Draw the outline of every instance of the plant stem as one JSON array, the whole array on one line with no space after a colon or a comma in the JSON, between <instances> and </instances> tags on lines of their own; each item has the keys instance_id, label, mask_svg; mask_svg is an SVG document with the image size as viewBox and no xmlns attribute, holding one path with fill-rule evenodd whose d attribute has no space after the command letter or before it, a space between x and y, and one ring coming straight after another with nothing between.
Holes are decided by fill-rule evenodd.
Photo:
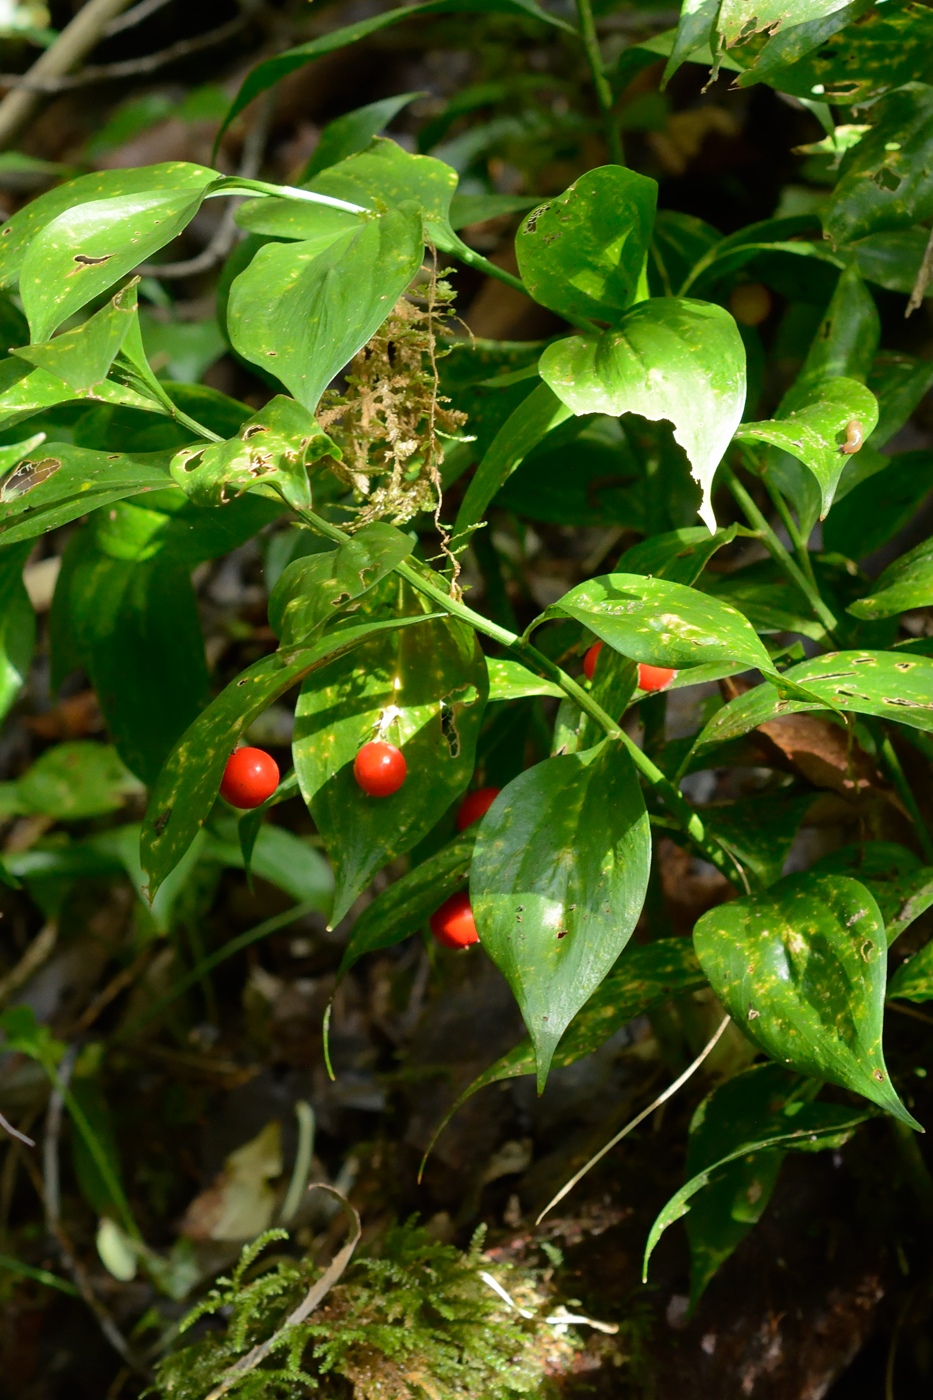
<instances>
[{"instance_id":1,"label":"plant stem","mask_svg":"<svg viewBox=\"0 0 933 1400\"><path fill-rule=\"evenodd\" d=\"M457 246L449 249L450 253L468 266L493 278L529 297L530 293L520 278L506 269L499 266L457 238L456 242ZM597 334L600 328L582 315L577 317L564 313L564 318L568 323L585 332Z\"/></svg>"},{"instance_id":2,"label":"plant stem","mask_svg":"<svg viewBox=\"0 0 933 1400\"><path fill-rule=\"evenodd\" d=\"M819 591L816 580L808 547L788 505L780 491L771 484L766 478L762 478L766 490L785 527L792 542L799 565L810 581L815 591Z\"/></svg>"},{"instance_id":3,"label":"plant stem","mask_svg":"<svg viewBox=\"0 0 933 1400\"><path fill-rule=\"evenodd\" d=\"M886 732L880 747L881 756L897 791L914 824L916 835L926 861L933 865L933 842L889 735Z\"/></svg>"},{"instance_id":4,"label":"plant stem","mask_svg":"<svg viewBox=\"0 0 933 1400\"><path fill-rule=\"evenodd\" d=\"M437 604L448 613L495 641L558 686L613 739L622 743L634 764L668 809L705 859L716 867L732 885L736 883L736 868L729 856L707 833L701 818L676 786L620 727L585 689L528 641L476 612L405 560L395 566L395 571L416 590ZM298 510L297 514L320 533L340 544L345 543L349 537L340 529L310 510Z\"/></svg>"},{"instance_id":5,"label":"plant stem","mask_svg":"<svg viewBox=\"0 0 933 1400\"><path fill-rule=\"evenodd\" d=\"M820 596L819 591L794 560L752 498L729 466L723 465L720 469L731 493L751 524L760 534L770 553L805 596L814 614L830 636L837 625L837 620Z\"/></svg>"},{"instance_id":6,"label":"plant stem","mask_svg":"<svg viewBox=\"0 0 933 1400\"><path fill-rule=\"evenodd\" d=\"M619 129L613 115L613 94L606 73L594 21L591 0L576 0L576 5L581 37L593 78L594 86L601 114L611 162L620 165L624 165L624 156Z\"/></svg>"}]
</instances>

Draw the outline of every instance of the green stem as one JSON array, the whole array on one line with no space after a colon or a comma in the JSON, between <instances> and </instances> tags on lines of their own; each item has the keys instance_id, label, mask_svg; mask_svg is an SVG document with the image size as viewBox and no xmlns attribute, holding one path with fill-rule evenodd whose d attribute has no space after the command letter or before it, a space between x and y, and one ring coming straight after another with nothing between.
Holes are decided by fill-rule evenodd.
<instances>
[{"instance_id":1,"label":"green stem","mask_svg":"<svg viewBox=\"0 0 933 1400\"><path fill-rule=\"evenodd\" d=\"M807 599L814 614L831 637L838 621L823 601L814 583L810 581L792 557L750 495L729 466L723 465L720 469L733 497L745 514L749 522L759 533L768 550Z\"/></svg>"},{"instance_id":2,"label":"green stem","mask_svg":"<svg viewBox=\"0 0 933 1400\"><path fill-rule=\"evenodd\" d=\"M452 254L468 266L493 278L531 298L531 293L519 277L494 263L458 238L456 247L449 249ZM584 317L575 317L565 313L564 318L568 323L583 331L595 334L599 334L599 327L593 322Z\"/></svg>"},{"instance_id":3,"label":"green stem","mask_svg":"<svg viewBox=\"0 0 933 1400\"><path fill-rule=\"evenodd\" d=\"M808 547L788 505L780 491L763 477L763 484L789 535L800 567L810 581L814 590L818 591L817 584Z\"/></svg>"},{"instance_id":4,"label":"green stem","mask_svg":"<svg viewBox=\"0 0 933 1400\"><path fill-rule=\"evenodd\" d=\"M611 86L607 77L594 21L591 0L576 0L576 4L581 37L591 71L598 103L601 114L611 161L619 165L624 165L624 156L619 129L613 115L613 98Z\"/></svg>"},{"instance_id":5,"label":"green stem","mask_svg":"<svg viewBox=\"0 0 933 1400\"><path fill-rule=\"evenodd\" d=\"M555 684L601 727L607 736L622 743L636 767L693 842L704 858L711 863L732 883L736 882L736 867L726 852L708 836L701 818L680 791L596 701L590 693L528 641L476 612L407 562L401 561L394 570L415 589L450 614L495 641ZM350 537L311 510L298 510L297 514L322 534L341 545Z\"/></svg>"},{"instance_id":6,"label":"green stem","mask_svg":"<svg viewBox=\"0 0 933 1400\"><path fill-rule=\"evenodd\" d=\"M881 756L897 791L914 824L918 841L926 861L933 865L933 841L927 827L889 735L886 733L880 747Z\"/></svg>"}]
</instances>

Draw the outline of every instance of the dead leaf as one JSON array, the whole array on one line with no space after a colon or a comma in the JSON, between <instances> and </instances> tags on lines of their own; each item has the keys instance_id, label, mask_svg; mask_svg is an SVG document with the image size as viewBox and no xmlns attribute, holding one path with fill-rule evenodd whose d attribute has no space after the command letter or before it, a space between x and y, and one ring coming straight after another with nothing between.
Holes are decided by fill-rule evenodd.
<instances>
[{"instance_id":1,"label":"dead leaf","mask_svg":"<svg viewBox=\"0 0 933 1400\"><path fill-rule=\"evenodd\" d=\"M280 1175L283 1170L280 1123L276 1120L266 1125L256 1137L229 1155L222 1170L209 1187L192 1201L186 1211L180 1227L181 1233L192 1240L237 1241L250 1240L269 1227L275 1209L276 1194L268 1182Z\"/></svg>"}]
</instances>

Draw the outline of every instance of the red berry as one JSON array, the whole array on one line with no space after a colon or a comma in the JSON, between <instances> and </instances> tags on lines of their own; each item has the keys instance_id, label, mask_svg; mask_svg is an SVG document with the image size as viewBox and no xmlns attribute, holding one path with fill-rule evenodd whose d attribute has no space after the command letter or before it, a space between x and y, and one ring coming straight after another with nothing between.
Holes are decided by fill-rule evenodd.
<instances>
[{"instance_id":1,"label":"red berry","mask_svg":"<svg viewBox=\"0 0 933 1400\"><path fill-rule=\"evenodd\" d=\"M495 787L483 787L467 794L458 811L456 819L457 830L462 832L485 815L499 794L500 789Z\"/></svg>"},{"instance_id":2,"label":"red berry","mask_svg":"<svg viewBox=\"0 0 933 1400\"><path fill-rule=\"evenodd\" d=\"M598 641L591 646L584 656L583 667L584 674L587 680L592 682L598 657L604 645L603 641Z\"/></svg>"},{"instance_id":3,"label":"red berry","mask_svg":"<svg viewBox=\"0 0 933 1400\"><path fill-rule=\"evenodd\" d=\"M227 802L240 809L253 809L265 802L275 791L279 784L280 776L278 765L268 753L255 747L241 747L231 754L227 762L219 791Z\"/></svg>"},{"instance_id":4,"label":"red berry","mask_svg":"<svg viewBox=\"0 0 933 1400\"><path fill-rule=\"evenodd\" d=\"M398 748L382 739L366 743L357 753L353 766L354 776L361 789L368 795L374 797L386 797L398 791L405 781L407 774L407 764L404 756Z\"/></svg>"},{"instance_id":5,"label":"red berry","mask_svg":"<svg viewBox=\"0 0 933 1400\"><path fill-rule=\"evenodd\" d=\"M639 663L638 668L638 685L641 690L648 692L654 692L662 690L668 685L676 674L675 669L659 667Z\"/></svg>"},{"instance_id":6,"label":"red berry","mask_svg":"<svg viewBox=\"0 0 933 1400\"><path fill-rule=\"evenodd\" d=\"M429 922L431 931L436 940L443 946L452 949L461 949L479 941L468 892L460 891L447 899L432 916Z\"/></svg>"}]
</instances>

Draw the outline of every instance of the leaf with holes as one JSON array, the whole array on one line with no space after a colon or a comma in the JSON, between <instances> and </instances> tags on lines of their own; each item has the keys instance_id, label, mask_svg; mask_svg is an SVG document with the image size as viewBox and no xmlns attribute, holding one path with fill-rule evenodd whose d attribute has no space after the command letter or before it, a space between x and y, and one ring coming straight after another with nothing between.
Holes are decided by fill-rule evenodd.
<instances>
[{"instance_id":1,"label":"leaf with holes","mask_svg":"<svg viewBox=\"0 0 933 1400\"><path fill-rule=\"evenodd\" d=\"M892 93L870 108L874 126L843 158L839 177L823 219L826 235L838 246L877 232L909 228L933 215L933 184L929 177L930 162L933 157L933 87L915 82L908 87Z\"/></svg>"},{"instance_id":2,"label":"leaf with holes","mask_svg":"<svg viewBox=\"0 0 933 1400\"><path fill-rule=\"evenodd\" d=\"M609 164L586 172L561 195L536 208L524 221L516 237L516 253L522 278L534 300L563 316L594 318L614 324L635 300L650 238L657 200L657 182L623 167Z\"/></svg>"},{"instance_id":3,"label":"leaf with holes","mask_svg":"<svg viewBox=\"0 0 933 1400\"><path fill-rule=\"evenodd\" d=\"M0 483L0 546L33 538L88 513L94 509L127 497L171 486L168 453L105 453L77 447L69 443L46 443L22 462Z\"/></svg>"},{"instance_id":4,"label":"leaf with holes","mask_svg":"<svg viewBox=\"0 0 933 1400\"><path fill-rule=\"evenodd\" d=\"M886 974L887 946L882 915L868 889L853 878L809 873L784 878L766 892L721 905L701 917L693 932L698 958L717 995L746 1035L776 1061L798 1072L834 1083L858 1093L912 1127L919 1127L894 1091L884 1060L881 1043Z\"/></svg>"},{"instance_id":5,"label":"leaf with holes","mask_svg":"<svg viewBox=\"0 0 933 1400\"><path fill-rule=\"evenodd\" d=\"M236 438L217 444L197 444L181 450L172 458L171 475L196 505L205 506L223 505L240 494L255 488L277 493L294 509L311 508L312 496L308 467L325 456L340 457L340 450L320 427L311 414L293 399L278 395L242 425Z\"/></svg>"},{"instance_id":6,"label":"leaf with holes","mask_svg":"<svg viewBox=\"0 0 933 1400\"><path fill-rule=\"evenodd\" d=\"M340 235L322 251L318 243L272 243L262 247L232 285L227 310L228 329L234 348L249 362L276 376L303 406L313 412L325 388L387 318L421 265L423 254L422 216L414 204L405 204Z\"/></svg>"},{"instance_id":7,"label":"leaf with holes","mask_svg":"<svg viewBox=\"0 0 933 1400\"><path fill-rule=\"evenodd\" d=\"M293 754L299 785L335 869L336 887L332 923L337 924L378 870L421 840L468 784L473 771L476 743L488 689L485 661L472 630L448 616L369 640L352 656L339 659L307 679L297 702ZM408 770L407 780L395 794L377 799L364 793L354 778L354 758L366 742L382 737L403 751ZM426 605L403 584L386 582L383 597L394 596L406 622L414 621Z\"/></svg>"},{"instance_id":8,"label":"leaf with holes","mask_svg":"<svg viewBox=\"0 0 933 1400\"><path fill-rule=\"evenodd\" d=\"M539 1092L543 1089L555 1050L569 1023L605 977L631 936L645 900L650 862L650 827L634 766L621 744L606 740L595 748L545 760L519 775L500 794L479 827L470 880L472 906L481 943L511 985L535 1049Z\"/></svg>"},{"instance_id":9,"label":"leaf with holes","mask_svg":"<svg viewBox=\"0 0 933 1400\"><path fill-rule=\"evenodd\" d=\"M653 420L666 419L674 424L674 436L690 460L692 473L703 493L699 514L712 532L717 528L710 501L713 476L741 420L746 394L745 349L734 319L720 306L692 299L660 297L638 304L626 312L616 327L601 334L572 337L555 342L544 351L539 364L542 379L574 414L603 413L615 416L632 412Z\"/></svg>"}]
</instances>

